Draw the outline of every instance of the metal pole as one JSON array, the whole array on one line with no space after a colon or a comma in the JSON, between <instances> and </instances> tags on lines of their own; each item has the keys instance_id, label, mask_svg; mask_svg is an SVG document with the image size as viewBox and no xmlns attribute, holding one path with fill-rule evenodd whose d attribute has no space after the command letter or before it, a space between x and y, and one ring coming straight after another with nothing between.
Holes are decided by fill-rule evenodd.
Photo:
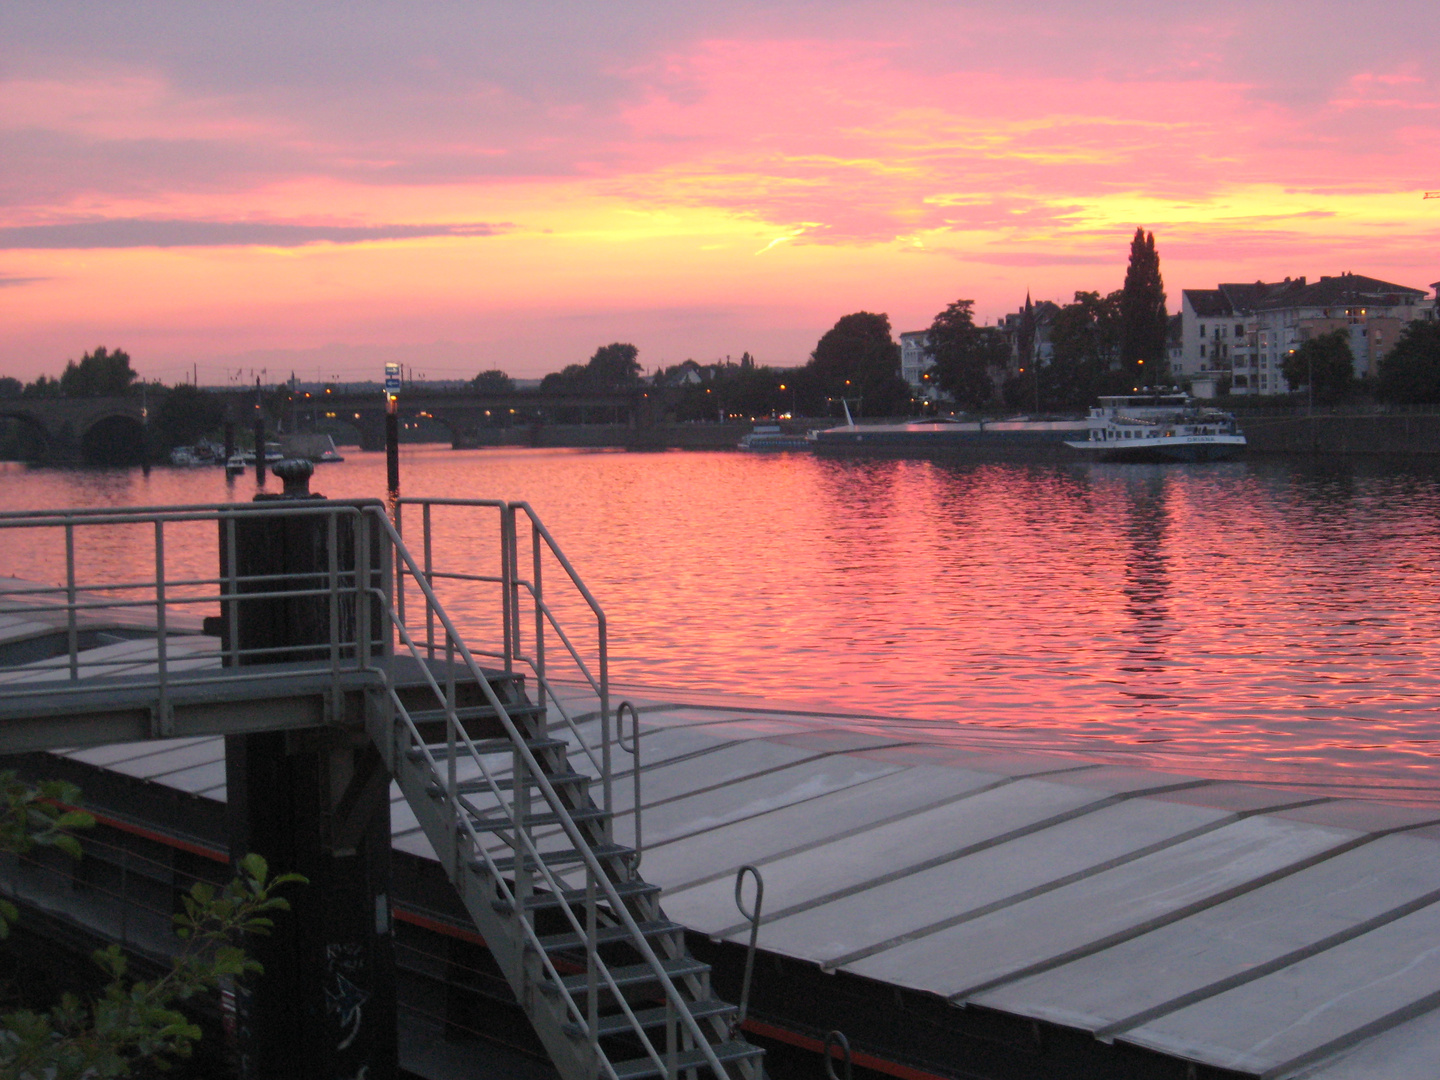
<instances>
[{"instance_id":1,"label":"metal pole","mask_svg":"<svg viewBox=\"0 0 1440 1080\"><path fill-rule=\"evenodd\" d=\"M67 644L71 681L78 680L78 630L76 605L77 599L75 559L74 523L67 523L65 528L67 577Z\"/></svg>"},{"instance_id":2,"label":"metal pole","mask_svg":"<svg viewBox=\"0 0 1440 1080\"><path fill-rule=\"evenodd\" d=\"M387 393L385 421L387 477L387 488L392 495L398 495L400 487L400 480L398 450L398 416L397 411L398 401L395 395Z\"/></svg>"}]
</instances>

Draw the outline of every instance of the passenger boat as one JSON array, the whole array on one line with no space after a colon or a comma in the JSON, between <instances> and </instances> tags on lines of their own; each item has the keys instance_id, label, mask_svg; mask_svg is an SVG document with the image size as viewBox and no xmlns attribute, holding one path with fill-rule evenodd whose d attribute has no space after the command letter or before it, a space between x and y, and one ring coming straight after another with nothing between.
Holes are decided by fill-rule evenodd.
<instances>
[{"instance_id":1,"label":"passenger boat","mask_svg":"<svg viewBox=\"0 0 1440 1080\"><path fill-rule=\"evenodd\" d=\"M741 438L737 445L739 449L750 451L788 451L809 449L810 444L806 434L788 433L783 431L779 425L756 425L752 431Z\"/></svg>"},{"instance_id":2,"label":"passenger boat","mask_svg":"<svg viewBox=\"0 0 1440 1080\"><path fill-rule=\"evenodd\" d=\"M1088 437L1065 442L1067 446L1099 460L1125 462L1197 462L1230 460L1241 454L1248 441L1238 429L1233 415L1201 406L1183 392L1101 396L1099 405L1090 409Z\"/></svg>"}]
</instances>

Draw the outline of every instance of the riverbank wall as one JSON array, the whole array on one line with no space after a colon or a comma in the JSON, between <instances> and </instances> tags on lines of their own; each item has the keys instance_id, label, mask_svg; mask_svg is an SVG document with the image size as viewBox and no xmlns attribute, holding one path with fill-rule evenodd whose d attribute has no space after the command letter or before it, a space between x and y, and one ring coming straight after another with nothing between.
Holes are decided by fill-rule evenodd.
<instances>
[{"instance_id":1,"label":"riverbank wall","mask_svg":"<svg viewBox=\"0 0 1440 1080\"><path fill-rule=\"evenodd\" d=\"M1239 417L1240 426L1247 437L1249 454L1417 455L1440 456L1440 413L1430 414L1392 414L1256 415ZM626 424L551 424L483 429L463 442L466 447L622 448L644 450L675 449L732 449L754 425L747 423L667 423L631 426ZM803 431L804 422L786 426Z\"/></svg>"},{"instance_id":2,"label":"riverbank wall","mask_svg":"<svg viewBox=\"0 0 1440 1080\"><path fill-rule=\"evenodd\" d=\"M660 424L631 426L626 424L542 424L480 430L463 442L465 447L496 447L507 446L563 448L618 448L651 450L664 449L726 449L735 447L742 436L754 427L748 423Z\"/></svg>"},{"instance_id":3,"label":"riverbank wall","mask_svg":"<svg viewBox=\"0 0 1440 1080\"><path fill-rule=\"evenodd\" d=\"M1342 415L1297 415L1241 417L1238 421L1248 440L1248 451L1253 454L1306 454L1319 453L1341 455L1440 455L1440 414L1400 414Z\"/></svg>"}]
</instances>

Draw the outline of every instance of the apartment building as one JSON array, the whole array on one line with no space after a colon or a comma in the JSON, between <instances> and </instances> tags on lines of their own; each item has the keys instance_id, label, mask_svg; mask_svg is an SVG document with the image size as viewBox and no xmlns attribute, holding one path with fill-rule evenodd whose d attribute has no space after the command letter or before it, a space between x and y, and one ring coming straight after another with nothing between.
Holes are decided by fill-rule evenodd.
<instances>
[{"instance_id":1,"label":"apartment building","mask_svg":"<svg viewBox=\"0 0 1440 1080\"><path fill-rule=\"evenodd\" d=\"M1311 338L1340 328L1348 332L1357 377L1373 374L1380 358L1388 352L1410 321L1436 318L1435 300L1424 291L1346 272L1310 283L1303 276L1274 283L1222 284L1215 289L1183 290L1179 350L1171 355L1174 374L1189 379L1230 379L1232 394L1275 394L1289 391L1281 370L1285 356Z\"/></svg>"}]
</instances>

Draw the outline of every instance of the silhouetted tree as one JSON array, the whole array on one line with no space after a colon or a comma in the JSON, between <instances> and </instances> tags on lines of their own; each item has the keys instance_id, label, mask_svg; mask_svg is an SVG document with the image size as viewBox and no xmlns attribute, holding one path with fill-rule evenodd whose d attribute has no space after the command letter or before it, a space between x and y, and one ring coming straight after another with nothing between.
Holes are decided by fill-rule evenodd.
<instances>
[{"instance_id":1,"label":"silhouetted tree","mask_svg":"<svg viewBox=\"0 0 1440 1080\"><path fill-rule=\"evenodd\" d=\"M32 383L26 384L22 392L22 397L33 398L43 398L58 397L60 393L60 380L52 379L42 374L36 378Z\"/></svg>"},{"instance_id":2,"label":"silhouetted tree","mask_svg":"<svg viewBox=\"0 0 1440 1080\"><path fill-rule=\"evenodd\" d=\"M1127 379L1152 384L1164 378L1168 370L1168 319L1165 294L1153 235L1137 228L1131 247L1129 263L1120 299L1120 362Z\"/></svg>"},{"instance_id":3,"label":"silhouetted tree","mask_svg":"<svg viewBox=\"0 0 1440 1080\"><path fill-rule=\"evenodd\" d=\"M900 375L900 348L891 338L891 327L887 314L860 312L844 316L819 340L807 366L819 394L828 397L857 399L864 415L887 415L910 410L910 389Z\"/></svg>"},{"instance_id":4,"label":"silhouetted tree","mask_svg":"<svg viewBox=\"0 0 1440 1080\"><path fill-rule=\"evenodd\" d=\"M634 385L639 381L641 369L638 360L638 348L631 343L614 343L598 348L586 366L587 379L594 389L616 389Z\"/></svg>"},{"instance_id":5,"label":"silhouetted tree","mask_svg":"<svg viewBox=\"0 0 1440 1080\"><path fill-rule=\"evenodd\" d=\"M1380 360L1378 367L1378 392L1383 400L1398 403L1440 404L1440 321L1414 321L1407 326L1394 348Z\"/></svg>"},{"instance_id":6,"label":"silhouetted tree","mask_svg":"<svg viewBox=\"0 0 1440 1080\"><path fill-rule=\"evenodd\" d=\"M1345 397L1354 387L1354 358L1350 347L1348 330L1341 328L1312 338L1302 343L1300 347L1287 355L1282 364L1282 373L1292 390L1308 386L1316 401L1332 403Z\"/></svg>"},{"instance_id":7,"label":"silhouetted tree","mask_svg":"<svg viewBox=\"0 0 1440 1080\"><path fill-rule=\"evenodd\" d=\"M125 394L138 377L131 367L129 354L119 348L112 353L102 346L83 356L79 363L70 360L60 378L60 389L65 396L78 397L120 396Z\"/></svg>"},{"instance_id":8,"label":"silhouetted tree","mask_svg":"<svg viewBox=\"0 0 1440 1080\"><path fill-rule=\"evenodd\" d=\"M178 446L191 445L220 428L224 421L224 405L217 394L188 384L179 384L166 392L152 413L151 436L158 448L167 451Z\"/></svg>"},{"instance_id":9,"label":"silhouetted tree","mask_svg":"<svg viewBox=\"0 0 1440 1080\"><path fill-rule=\"evenodd\" d=\"M24 387L20 380L8 376L4 376L0 378L0 399L20 397L23 392Z\"/></svg>"},{"instance_id":10,"label":"silhouetted tree","mask_svg":"<svg viewBox=\"0 0 1440 1080\"><path fill-rule=\"evenodd\" d=\"M978 409L988 402L994 393L992 370L1003 371L1011 358L1008 344L997 329L975 327L973 320L973 300L956 300L935 317L927 333L925 354L932 364L933 376L939 387L959 404L969 409Z\"/></svg>"},{"instance_id":11,"label":"silhouetted tree","mask_svg":"<svg viewBox=\"0 0 1440 1080\"><path fill-rule=\"evenodd\" d=\"M496 369L479 372L472 381L472 386L476 391L484 393L509 393L514 391L515 387L514 381L506 372Z\"/></svg>"},{"instance_id":12,"label":"silhouetted tree","mask_svg":"<svg viewBox=\"0 0 1440 1080\"><path fill-rule=\"evenodd\" d=\"M1072 410L1087 408L1100 393L1124 390L1135 384L1116 365L1120 334L1120 291L1102 297L1098 292L1076 291L1074 303L1062 306L1051 318L1049 333L1053 354L1041 380L1043 407Z\"/></svg>"}]
</instances>

